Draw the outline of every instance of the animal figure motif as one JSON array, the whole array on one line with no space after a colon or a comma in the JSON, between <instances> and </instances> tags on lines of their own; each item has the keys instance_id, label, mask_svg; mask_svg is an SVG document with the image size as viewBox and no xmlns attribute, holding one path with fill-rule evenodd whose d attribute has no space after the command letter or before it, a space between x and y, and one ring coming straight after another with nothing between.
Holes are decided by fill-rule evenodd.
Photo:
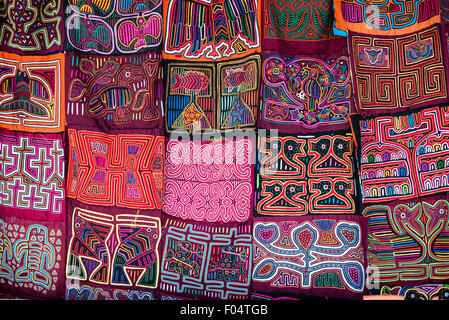
<instances>
[{"instance_id":1,"label":"animal figure motif","mask_svg":"<svg viewBox=\"0 0 449 320\"><path fill-rule=\"evenodd\" d=\"M130 121L132 112L143 110L144 115L144 119L152 119L157 118L158 113L153 103L153 89L148 89L153 83L158 70L158 62L151 60L146 60L141 68L131 65L127 65L121 66L113 60L109 60L105 62L102 68L96 69L92 60L88 59L83 59L80 68L81 72L89 76L85 82L78 78L71 81L69 92L69 100L74 101L78 100L85 96L87 97L87 112L91 117L98 118L104 117L112 113L114 122L119 124ZM134 85L142 82L146 82L146 87L139 89L136 92Z\"/></svg>"},{"instance_id":2,"label":"animal figure motif","mask_svg":"<svg viewBox=\"0 0 449 320\"><path fill-rule=\"evenodd\" d=\"M14 255L16 260L22 263L22 267L16 270L15 277L15 282L27 282L31 281L44 287L50 290L52 283L52 276L46 271L52 269L56 261L56 254L55 249L48 240L47 230L45 227L38 225L31 225L28 229L26 236L26 238L16 241L13 248Z\"/></svg>"},{"instance_id":3,"label":"animal figure motif","mask_svg":"<svg viewBox=\"0 0 449 320\"><path fill-rule=\"evenodd\" d=\"M222 254L225 254L225 256L219 259L218 263L213 261L209 266L209 273L216 273L216 279L226 281L237 281L241 275L245 276L245 270L244 266L241 262L247 260L246 252L242 250L240 253L236 253L236 247L231 245L225 247L220 250Z\"/></svg>"}]
</instances>

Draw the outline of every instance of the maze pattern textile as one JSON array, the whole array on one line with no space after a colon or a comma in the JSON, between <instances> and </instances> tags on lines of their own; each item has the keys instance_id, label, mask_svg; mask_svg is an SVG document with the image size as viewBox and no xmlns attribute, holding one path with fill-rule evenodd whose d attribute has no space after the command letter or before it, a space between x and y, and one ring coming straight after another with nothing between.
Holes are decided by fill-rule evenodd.
<instances>
[{"instance_id":1,"label":"maze pattern textile","mask_svg":"<svg viewBox=\"0 0 449 320\"><path fill-rule=\"evenodd\" d=\"M164 224L162 268L161 266L160 288L161 294L172 294L180 296L195 297L202 299L212 299L235 300L248 299L249 295L252 264L252 232L250 223L242 224L228 224L224 226L210 224L190 223L177 219L168 218Z\"/></svg>"},{"instance_id":2,"label":"maze pattern textile","mask_svg":"<svg viewBox=\"0 0 449 320\"><path fill-rule=\"evenodd\" d=\"M165 171L165 195L163 209L164 213L180 218L190 220L219 223L228 222L243 222L252 217L254 155L255 151L255 138L241 137L236 139L230 138L224 140L205 143L199 140L195 141L170 140L167 144L167 153Z\"/></svg>"},{"instance_id":3,"label":"maze pattern textile","mask_svg":"<svg viewBox=\"0 0 449 320\"><path fill-rule=\"evenodd\" d=\"M358 139L358 157L360 161L360 174L362 199L364 203L391 201L398 199L413 199L434 194L449 192L449 106L427 108L422 110L394 115L379 116L366 118L354 117L354 127L356 132L360 132Z\"/></svg>"},{"instance_id":4,"label":"maze pattern textile","mask_svg":"<svg viewBox=\"0 0 449 320\"><path fill-rule=\"evenodd\" d=\"M190 132L203 131L226 131L237 129L254 128L256 123L257 110L259 102L260 55L253 55L242 59L234 60L221 63L190 63L171 61L165 63L164 68L166 83L165 115L166 131L171 132L175 130L186 130Z\"/></svg>"},{"instance_id":5,"label":"maze pattern textile","mask_svg":"<svg viewBox=\"0 0 449 320\"><path fill-rule=\"evenodd\" d=\"M332 2L325 0L314 0L310 1L296 0L263 0L263 23L262 45L263 49L274 49L279 48L281 41L295 42L298 41L310 41L327 40L333 37L332 27L333 17Z\"/></svg>"},{"instance_id":6,"label":"maze pattern textile","mask_svg":"<svg viewBox=\"0 0 449 320\"><path fill-rule=\"evenodd\" d=\"M383 286L380 290L380 295L384 297L387 296L401 296L405 300L449 300L449 284L424 284L426 285L412 286L396 286L392 287L388 286Z\"/></svg>"},{"instance_id":7,"label":"maze pattern textile","mask_svg":"<svg viewBox=\"0 0 449 320\"><path fill-rule=\"evenodd\" d=\"M260 22L261 6L259 1L255 0L163 0L163 17L165 33L163 59L212 61L227 60L231 58L240 58L260 51Z\"/></svg>"},{"instance_id":8,"label":"maze pattern textile","mask_svg":"<svg viewBox=\"0 0 449 320\"><path fill-rule=\"evenodd\" d=\"M160 216L150 212L138 210L101 208L93 210L85 209L83 205L75 201L70 201L70 208L71 216L69 220L66 276L69 281L66 290L66 300L155 300L160 267L160 252L161 226Z\"/></svg>"},{"instance_id":9,"label":"maze pattern textile","mask_svg":"<svg viewBox=\"0 0 449 320\"><path fill-rule=\"evenodd\" d=\"M270 136L271 131L264 135L260 129L258 139L258 152L256 170L257 174L255 186L256 190L255 194L256 202L255 215L272 215L279 216L315 214L353 214L357 212L358 202L355 194L356 184L354 177L355 173L352 154L353 140L349 134L325 134L318 136L307 136L284 134Z\"/></svg>"},{"instance_id":10,"label":"maze pattern textile","mask_svg":"<svg viewBox=\"0 0 449 320\"><path fill-rule=\"evenodd\" d=\"M15 130L30 132L63 132L65 129L65 120L64 77L65 71L64 58L64 54L59 54L43 56L21 56L4 52L0 52L0 127Z\"/></svg>"},{"instance_id":11,"label":"maze pattern textile","mask_svg":"<svg viewBox=\"0 0 449 320\"><path fill-rule=\"evenodd\" d=\"M68 140L70 156L68 164L67 196L78 200L86 204L106 206L110 207L114 206L141 209L159 210L162 206L163 190L164 186L165 138L157 131L136 132L132 134L121 133L117 134L109 134L93 131L68 129Z\"/></svg>"},{"instance_id":12,"label":"maze pattern textile","mask_svg":"<svg viewBox=\"0 0 449 320\"><path fill-rule=\"evenodd\" d=\"M364 225L363 218L359 216L347 216L334 215L330 216L291 217L273 218L255 218L253 230L254 246L252 279L253 283L253 291L307 294L318 296L338 297L344 299L352 299L361 298L364 291L365 262L364 257L365 252L363 239Z\"/></svg>"},{"instance_id":13,"label":"maze pattern textile","mask_svg":"<svg viewBox=\"0 0 449 320\"><path fill-rule=\"evenodd\" d=\"M77 51L104 55L117 54L132 54L157 49L159 49L162 42L162 17L161 12L162 0L135 0L131 1L117 0L96 1L76 0L67 0L66 16L67 44L68 49Z\"/></svg>"},{"instance_id":14,"label":"maze pattern textile","mask_svg":"<svg viewBox=\"0 0 449 320\"><path fill-rule=\"evenodd\" d=\"M22 53L35 55L61 52L63 49L63 30L64 26L63 17L63 5L62 0L4 0L0 9L0 18L2 22L0 28L0 51L6 51L20 54Z\"/></svg>"},{"instance_id":15,"label":"maze pattern textile","mask_svg":"<svg viewBox=\"0 0 449 320\"><path fill-rule=\"evenodd\" d=\"M262 101L259 116L258 127L280 129L285 132L301 132L308 133L316 131L328 131L332 128L336 130L349 129L349 115L352 111L351 100L352 92L350 66L345 38L323 41L314 44L313 48L318 50L314 53L296 55L294 50L284 50L264 55L262 70Z\"/></svg>"},{"instance_id":16,"label":"maze pattern textile","mask_svg":"<svg viewBox=\"0 0 449 320\"><path fill-rule=\"evenodd\" d=\"M423 0L401 1L391 0L374 2L365 0L334 0L335 18L335 28L339 31L344 32L349 30L367 34L380 35L398 35L415 32L440 22L440 7L439 0Z\"/></svg>"},{"instance_id":17,"label":"maze pattern textile","mask_svg":"<svg viewBox=\"0 0 449 320\"><path fill-rule=\"evenodd\" d=\"M441 38L442 34L439 24L412 34L401 36L382 37L359 34L351 32L348 33L348 42L353 78L354 95L358 113L367 114L372 114L404 110L408 108L416 108L448 102L447 73L447 68L449 64L447 58L446 41Z\"/></svg>"},{"instance_id":18,"label":"maze pattern textile","mask_svg":"<svg viewBox=\"0 0 449 320\"><path fill-rule=\"evenodd\" d=\"M160 53L147 53L142 55L124 56L107 56L109 57L75 54L68 54L67 63L68 76L67 87L67 122L69 126L75 125L92 126L103 128L135 129L140 128L160 128L163 123L162 118L161 101L162 97L161 58Z\"/></svg>"},{"instance_id":19,"label":"maze pattern textile","mask_svg":"<svg viewBox=\"0 0 449 320\"><path fill-rule=\"evenodd\" d=\"M65 280L64 273L65 232L65 222L47 222L11 217L0 216L0 286L2 291L23 298L35 298L46 299L55 298L62 299L64 295Z\"/></svg>"},{"instance_id":20,"label":"maze pattern textile","mask_svg":"<svg viewBox=\"0 0 449 320\"><path fill-rule=\"evenodd\" d=\"M363 212L368 221L368 262L373 274L373 278L378 280L381 284L396 285L416 285L432 283L449 283L449 272L447 267L449 262L449 256L447 248L449 247L449 226L448 222L449 204L447 196L443 198L434 197L409 200L405 202L396 201L385 204L378 204L366 207Z\"/></svg>"},{"instance_id":21,"label":"maze pattern textile","mask_svg":"<svg viewBox=\"0 0 449 320\"><path fill-rule=\"evenodd\" d=\"M21 218L30 217L47 221L65 221L65 165L63 140L61 134L39 134L19 133L0 128L0 217L6 215Z\"/></svg>"}]
</instances>

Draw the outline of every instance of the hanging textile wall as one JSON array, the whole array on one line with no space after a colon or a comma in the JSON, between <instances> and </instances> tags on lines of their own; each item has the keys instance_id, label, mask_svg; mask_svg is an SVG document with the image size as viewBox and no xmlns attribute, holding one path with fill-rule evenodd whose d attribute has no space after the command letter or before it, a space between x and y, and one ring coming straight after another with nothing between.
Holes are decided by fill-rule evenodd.
<instances>
[{"instance_id":1,"label":"hanging textile wall","mask_svg":"<svg viewBox=\"0 0 449 320\"><path fill-rule=\"evenodd\" d=\"M0 9L0 271L0 298L48 300L360 300L372 297L403 299L449 299L449 0L385 1L381 4L348 0L320 1L226 0L88 1L6 0Z\"/></svg>"}]
</instances>

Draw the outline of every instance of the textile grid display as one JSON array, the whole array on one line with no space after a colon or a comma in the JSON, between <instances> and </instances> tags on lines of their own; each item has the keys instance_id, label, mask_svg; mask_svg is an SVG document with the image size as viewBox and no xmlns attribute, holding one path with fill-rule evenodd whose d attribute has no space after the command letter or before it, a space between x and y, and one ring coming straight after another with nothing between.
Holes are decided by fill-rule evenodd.
<instances>
[{"instance_id":1,"label":"textile grid display","mask_svg":"<svg viewBox=\"0 0 449 320\"><path fill-rule=\"evenodd\" d=\"M0 299L63 300L359 300L372 298L416 300L449 299L449 0L382 1L348 0L129 0L6 0L0 11Z\"/></svg>"}]
</instances>

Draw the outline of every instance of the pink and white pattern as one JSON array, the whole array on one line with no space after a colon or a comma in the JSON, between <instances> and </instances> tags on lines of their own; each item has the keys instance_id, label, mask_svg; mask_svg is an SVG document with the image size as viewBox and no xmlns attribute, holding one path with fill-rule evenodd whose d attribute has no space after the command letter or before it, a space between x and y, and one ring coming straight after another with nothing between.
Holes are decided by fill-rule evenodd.
<instances>
[{"instance_id":1,"label":"pink and white pattern","mask_svg":"<svg viewBox=\"0 0 449 320\"><path fill-rule=\"evenodd\" d=\"M209 142L173 140L168 141L167 148L165 198L163 209L165 213L180 218L190 220L221 223L246 221L252 215L253 177L253 166L254 140L247 137Z\"/></svg>"}]
</instances>

